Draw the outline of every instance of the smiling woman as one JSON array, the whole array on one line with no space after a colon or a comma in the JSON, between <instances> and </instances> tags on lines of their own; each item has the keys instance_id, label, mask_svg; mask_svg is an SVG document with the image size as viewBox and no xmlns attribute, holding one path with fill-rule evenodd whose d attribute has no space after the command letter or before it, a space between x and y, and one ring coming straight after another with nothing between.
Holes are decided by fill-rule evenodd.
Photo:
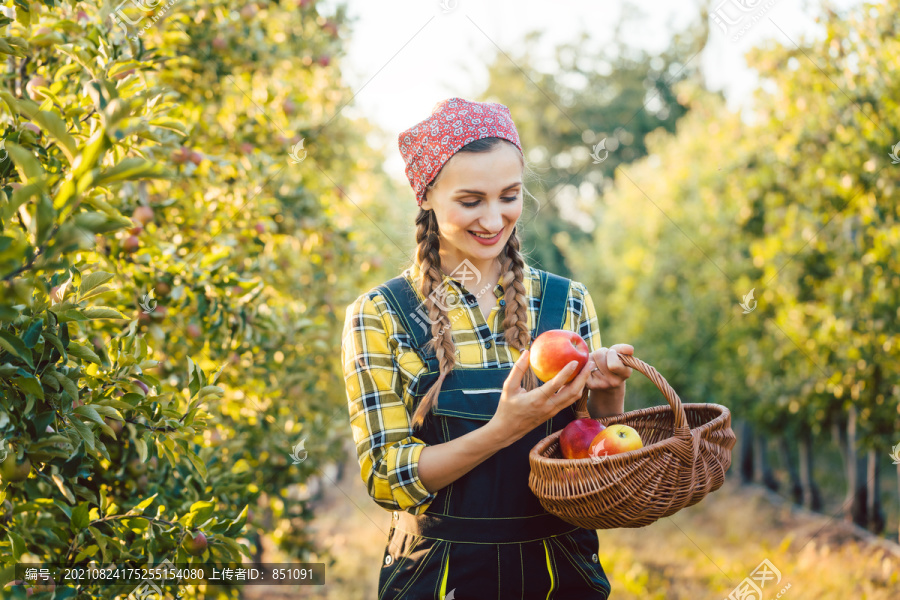
<instances>
[{"instance_id":1,"label":"smiling woman","mask_svg":"<svg viewBox=\"0 0 900 600\"><path fill-rule=\"evenodd\" d=\"M416 218L417 260L402 274L360 296L347 310L343 333L342 356L351 426L361 466L360 474L376 504L395 512L380 573L378 598L540 598L606 599L611 588L598 556L597 531L573 526L545 511L528 487L528 452L538 441L576 418L572 406L581 396L595 363L579 368L574 360L541 388L528 360L531 341L544 331L563 328L580 335L593 352L601 347L593 301L583 284L529 266L521 253L517 227L523 208L525 161L516 129L505 106L453 98L439 103L429 118L399 136L399 145L420 210Z\"/></svg>"}]
</instances>

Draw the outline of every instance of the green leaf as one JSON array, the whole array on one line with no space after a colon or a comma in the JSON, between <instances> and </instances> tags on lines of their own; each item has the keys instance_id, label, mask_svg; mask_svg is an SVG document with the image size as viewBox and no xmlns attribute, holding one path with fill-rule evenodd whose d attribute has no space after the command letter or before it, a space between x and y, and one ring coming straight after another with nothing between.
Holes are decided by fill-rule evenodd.
<instances>
[{"instance_id":1,"label":"green leaf","mask_svg":"<svg viewBox=\"0 0 900 600\"><path fill-rule=\"evenodd\" d=\"M76 500L72 492L68 488L65 484L62 478L59 474L55 473L51 475L51 478L59 490L66 498L71 504L75 504Z\"/></svg>"},{"instance_id":2,"label":"green leaf","mask_svg":"<svg viewBox=\"0 0 900 600\"><path fill-rule=\"evenodd\" d=\"M24 182L43 177L45 173L42 167L38 161L30 151L15 143L10 141L5 141L5 148L15 164L19 173L20 179Z\"/></svg>"},{"instance_id":3,"label":"green leaf","mask_svg":"<svg viewBox=\"0 0 900 600\"><path fill-rule=\"evenodd\" d=\"M92 450L95 448L95 439L94 434L90 427L79 419L73 418L69 420L70 423L79 435Z\"/></svg>"},{"instance_id":4,"label":"green leaf","mask_svg":"<svg viewBox=\"0 0 900 600\"><path fill-rule=\"evenodd\" d=\"M92 350L84 345L74 342L70 342L68 349L69 357L74 357L78 359L94 363L100 365L101 361L98 355Z\"/></svg>"},{"instance_id":5,"label":"green leaf","mask_svg":"<svg viewBox=\"0 0 900 600\"><path fill-rule=\"evenodd\" d=\"M60 354L64 360L67 360L67 354L66 350L58 336L48 331L44 331L42 335L46 341L49 341ZM64 387L65 389L65 384L62 382Z\"/></svg>"},{"instance_id":6,"label":"green leaf","mask_svg":"<svg viewBox=\"0 0 900 600\"><path fill-rule=\"evenodd\" d=\"M145 509L151 505L158 494L157 493L143 500L127 512L126 515L141 515Z\"/></svg>"},{"instance_id":7,"label":"green leaf","mask_svg":"<svg viewBox=\"0 0 900 600\"><path fill-rule=\"evenodd\" d=\"M103 558L103 562L107 562L107 538L99 530L92 526L89 526L88 529L90 533L94 536L94 540L99 547Z\"/></svg>"},{"instance_id":8,"label":"green leaf","mask_svg":"<svg viewBox=\"0 0 900 600\"><path fill-rule=\"evenodd\" d=\"M213 502L200 500L193 503L190 508L190 513L194 513L195 515L193 522L196 525L202 524L211 517L215 509L215 503Z\"/></svg>"},{"instance_id":9,"label":"green leaf","mask_svg":"<svg viewBox=\"0 0 900 600\"><path fill-rule=\"evenodd\" d=\"M148 450L146 440L142 438L138 438L135 442L136 449L138 452L140 461L143 463L147 462Z\"/></svg>"},{"instance_id":10,"label":"green leaf","mask_svg":"<svg viewBox=\"0 0 900 600\"><path fill-rule=\"evenodd\" d=\"M14 98L9 92L0 91L0 97L2 97L21 114L39 125L42 130L57 141L69 164L73 163L77 150L77 145L74 138L68 133L65 121L53 112L40 110L40 105L28 99L23 98L19 99Z\"/></svg>"},{"instance_id":11,"label":"green leaf","mask_svg":"<svg viewBox=\"0 0 900 600\"><path fill-rule=\"evenodd\" d=\"M40 399L44 400L44 393L43 388L39 380L29 373L13 378L10 381L22 390L35 396Z\"/></svg>"},{"instance_id":12,"label":"green leaf","mask_svg":"<svg viewBox=\"0 0 900 600\"><path fill-rule=\"evenodd\" d=\"M203 461L196 455L192 452L188 452L187 455L188 458L198 472L202 480L205 482L207 477L207 470L205 465Z\"/></svg>"},{"instance_id":13,"label":"green leaf","mask_svg":"<svg viewBox=\"0 0 900 600\"><path fill-rule=\"evenodd\" d=\"M128 219L124 218L113 218L103 213L91 211L85 211L76 215L73 220L74 224L86 232L91 233L107 233L128 227L132 227L133 223Z\"/></svg>"},{"instance_id":14,"label":"green leaf","mask_svg":"<svg viewBox=\"0 0 900 600\"><path fill-rule=\"evenodd\" d=\"M102 186L118 181L148 179L153 178L165 178L174 177L174 174L166 170L162 165L153 163L141 158L133 157L124 159L122 162L94 177L94 186Z\"/></svg>"},{"instance_id":15,"label":"green leaf","mask_svg":"<svg viewBox=\"0 0 900 600\"><path fill-rule=\"evenodd\" d=\"M104 424L103 418L100 415L92 406L88 405L82 405L73 409L73 412L77 414L85 417L100 424Z\"/></svg>"},{"instance_id":16,"label":"green leaf","mask_svg":"<svg viewBox=\"0 0 900 600\"><path fill-rule=\"evenodd\" d=\"M78 290L79 296L79 300L83 295L97 287L102 285L114 278L114 274L103 271L97 271L87 275L82 278L81 284Z\"/></svg>"},{"instance_id":17,"label":"green leaf","mask_svg":"<svg viewBox=\"0 0 900 600\"><path fill-rule=\"evenodd\" d=\"M23 538L16 533L10 530L8 533L12 548L12 557L14 561L18 561L23 553L26 551L26 544Z\"/></svg>"},{"instance_id":18,"label":"green leaf","mask_svg":"<svg viewBox=\"0 0 900 600\"><path fill-rule=\"evenodd\" d=\"M229 537L236 537L241 533L247 519L249 505L245 505L240 514L231 521L225 533Z\"/></svg>"},{"instance_id":19,"label":"green leaf","mask_svg":"<svg viewBox=\"0 0 900 600\"><path fill-rule=\"evenodd\" d=\"M38 319L33 322L22 337L22 340L25 346L30 349L34 347L40 337L43 324L43 319Z\"/></svg>"},{"instance_id":20,"label":"green leaf","mask_svg":"<svg viewBox=\"0 0 900 600\"><path fill-rule=\"evenodd\" d=\"M89 515L90 507L88 502L81 502L72 512L70 520L70 527L73 533L77 533L87 527L89 523Z\"/></svg>"},{"instance_id":21,"label":"green leaf","mask_svg":"<svg viewBox=\"0 0 900 600\"><path fill-rule=\"evenodd\" d=\"M9 332L0 330L0 347L23 360L29 367L34 368L32 353L21 339L16 336L9 333Z\"/></svg>"},{"instance_id":22,"label":"green leaf","mask_svg":"<svg viewBox=\"0 0 900 600\"><path fill-rule=\"evenodd\" d=\"M91 307L83 310L83 314L90 319L127 319L124 315L114 308L100 306L102 307Z\"/></svg>"}]
</instances>

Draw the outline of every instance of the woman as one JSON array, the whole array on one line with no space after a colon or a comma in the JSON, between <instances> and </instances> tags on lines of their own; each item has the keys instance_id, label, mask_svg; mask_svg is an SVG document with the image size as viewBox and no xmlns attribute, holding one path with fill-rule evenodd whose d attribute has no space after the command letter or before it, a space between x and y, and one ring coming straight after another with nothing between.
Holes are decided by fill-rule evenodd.
<instances>
[{"instance_id":1,"label":"woman","mask_svg":"<svg viewBox=\"0 0 900 600\"><path fill-rule=\"evenodd\" d=\"M528 487L528 452L538 441L575 419L573 404L589 387L589 412L596 418L624 412L625 381L632 371L618 359L617 351L633 355L632 346L601 347L593 301L583 284L530 267L522 257L516 226L522 213L524 158L515 126L505 105L453 98L438 103L429 118L399 135L399 144L420 209L416 219L418 251L415 262L402 274L360 296L347 310L343 334L342 355L351 425L364 481L375 502L394 513L379 578L378 599L606 599L611 587L598 558L599 542L596 531L573 526L545 511ZM578 332L592 349L588 363L566 384L578 364L574 361L542 386L529 367L528 349L535 336L554 328Z\"/></svg>"}]
</instances>

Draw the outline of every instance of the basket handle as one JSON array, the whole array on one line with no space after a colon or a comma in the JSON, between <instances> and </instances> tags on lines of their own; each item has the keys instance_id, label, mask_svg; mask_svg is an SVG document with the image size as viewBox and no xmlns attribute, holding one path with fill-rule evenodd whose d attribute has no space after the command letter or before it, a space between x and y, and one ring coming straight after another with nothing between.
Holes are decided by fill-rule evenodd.
<instances>
[{"instance_id":1,"label":"basket handle","mask_svg":"<svg viewBox=\"0 0 900 600\"><path fill-rule=\"evenodd\" d=\"M664 378L653 367L633 356L619 353L618 355L623 364L640 372L650 379L662 393L673 410L675 420L674 425L676 429L687 426L687 418L681 400L677 394ZM576 418L590 418L587 408L587 402L590 390L585 386L582 396L575 404Z\"/></svg>"}]
</instances>

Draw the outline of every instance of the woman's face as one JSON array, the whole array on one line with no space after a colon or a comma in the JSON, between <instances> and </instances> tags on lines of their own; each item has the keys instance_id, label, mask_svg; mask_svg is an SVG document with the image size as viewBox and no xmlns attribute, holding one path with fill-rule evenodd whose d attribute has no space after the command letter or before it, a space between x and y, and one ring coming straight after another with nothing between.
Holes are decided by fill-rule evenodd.
<instances>
[{"instance_id":1,"label":"woman's face","mask_svg":"<svg viewBox=\"0 0 900 600\"><path fill-rule=\"evenodd\" d=\"M441 253L454 265L466 258L475 263L488 264L502 252L523 209L522 177L523 169L519 152L512 144L503 143L486 153L458 152L445 163L434 188L427 191L421 206L427 210L434 210L441 236Z\"/></svg>"}]
</instances>

